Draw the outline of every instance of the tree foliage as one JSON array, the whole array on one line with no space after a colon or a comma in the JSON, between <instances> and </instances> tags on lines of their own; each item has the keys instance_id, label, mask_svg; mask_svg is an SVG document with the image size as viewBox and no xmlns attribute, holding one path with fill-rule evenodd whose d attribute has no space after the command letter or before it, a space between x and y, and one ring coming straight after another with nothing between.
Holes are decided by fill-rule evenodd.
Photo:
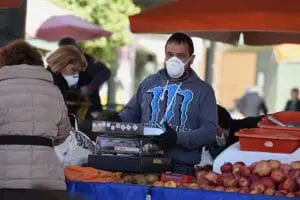
<instances>
[{"instance_id":1,"label":"tree foliage","mask_svg":"<svg viewBox=\"0 0 300 200\"><path fill-rule=\"evenodd\" d=\"M110 65L116 57L117 50L118 48L127 44L131 41L132 37L129 27L129 23L128 16L136 14L140 12L140 8L135 5L131 0L50 0L59 6L67 9L78 15L84 19L92 23L102 26L106 30L112 32L111 36L107 38L102 38L95 40L83 42L81 45L86 52L100 59Z\"/></svg>"}]
</instances>

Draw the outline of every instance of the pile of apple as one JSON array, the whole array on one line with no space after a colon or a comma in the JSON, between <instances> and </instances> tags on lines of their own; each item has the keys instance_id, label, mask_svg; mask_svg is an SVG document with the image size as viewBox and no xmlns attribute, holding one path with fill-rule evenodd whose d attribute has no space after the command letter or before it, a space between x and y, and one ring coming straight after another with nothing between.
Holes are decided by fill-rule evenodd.
<instances>
[{"instance_id":1,"label":"pile of apple","mask_svg":"<svg viewBox=\"0 0 300 200\"><path fill-rule=\"evenodd\" d=\"M290 164L284 164L276 160L270 160L266 161L256 162L247 167L244 162L226 163L221 167L221 174L218 174L212 171L196 171L196 177L197 183L191 183L186 187L196 189L198 188L218 191L246 193L253 194L258 194L293 197L300 197L300 161L295 161Z\"/></svg>"}]
</instances>

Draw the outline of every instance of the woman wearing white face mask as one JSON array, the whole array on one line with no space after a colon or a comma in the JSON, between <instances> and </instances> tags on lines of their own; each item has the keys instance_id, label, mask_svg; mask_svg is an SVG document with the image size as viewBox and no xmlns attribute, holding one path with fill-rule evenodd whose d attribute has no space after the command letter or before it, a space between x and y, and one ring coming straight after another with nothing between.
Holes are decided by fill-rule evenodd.
<instances>
[{"instance_id":1,"label":"woman wearing white face mask","mask_svg":"<svg viewBox=\"0 0 300 200\"><path fill-rule=\"evenodd\" d=\"M66 45L61 47L51 54L46 60L48 64L48 70L53 74L54 83L58 86L62 93L66 102L71 101L73 102L77 100L78 101L82 100L88 101L87 95L84 91L84 82L80 78L80 72L85 70L87 62L82 53L78 49L71 45ZM78 105L68 105L69 111L71 113L76 114L78 109Z\"/></svg>"}]
</instances>

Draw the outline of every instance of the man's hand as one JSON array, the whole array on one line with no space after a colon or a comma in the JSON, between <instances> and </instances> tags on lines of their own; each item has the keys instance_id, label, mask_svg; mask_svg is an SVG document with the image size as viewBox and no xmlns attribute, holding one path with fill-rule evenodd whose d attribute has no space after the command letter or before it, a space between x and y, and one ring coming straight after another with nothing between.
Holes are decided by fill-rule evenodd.
<instances>
[{"instance_id":1,"label":"man's hand","mask_svg":"<svg viewBox=\"0 0 300 200\"><path fill-rule=\"evenodd\" d=\"M174 148L176 146L177 140L177 135L176 131L167 124L166 125L166 131L162 134L161 135L156 137L155 140L160 148L164 150L168 150Z\"/></svg>"}]
</instances>

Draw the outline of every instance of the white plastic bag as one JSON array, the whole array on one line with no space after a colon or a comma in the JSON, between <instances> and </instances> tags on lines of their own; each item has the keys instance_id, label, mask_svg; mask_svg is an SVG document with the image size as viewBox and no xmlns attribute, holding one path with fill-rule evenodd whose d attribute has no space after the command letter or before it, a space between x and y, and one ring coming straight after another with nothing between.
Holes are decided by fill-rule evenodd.
<instances>
[{"instance_id":1,"label":"white plastic bag","mask_svg":"<svg viewBox=\"0 0 300 200\"><path fill-rule=\"evenodd\" d=\"M64 143L55 147L55 151L63 167L64 168L70 165L82 165L86 163L87 163L88 155L94 153L96 144L92 141L91 141L89 137L83 133L79 131L77 126L77 122L75 119L75 129L72 129Z\"/></svg>"},{"instance_id":2,"label":"white plastic bag","mask_svg":"<svg viewBox=\"0 0 300 200\"><path fill-rule=\"evenodd\" d=\"M201 160L199 164L196 166L204 167L208 165L211 165L212 167L213 163L213 159L208 149L207 150L205 146L203 146L202 149Z\"/></svg>"}]
</instances>

